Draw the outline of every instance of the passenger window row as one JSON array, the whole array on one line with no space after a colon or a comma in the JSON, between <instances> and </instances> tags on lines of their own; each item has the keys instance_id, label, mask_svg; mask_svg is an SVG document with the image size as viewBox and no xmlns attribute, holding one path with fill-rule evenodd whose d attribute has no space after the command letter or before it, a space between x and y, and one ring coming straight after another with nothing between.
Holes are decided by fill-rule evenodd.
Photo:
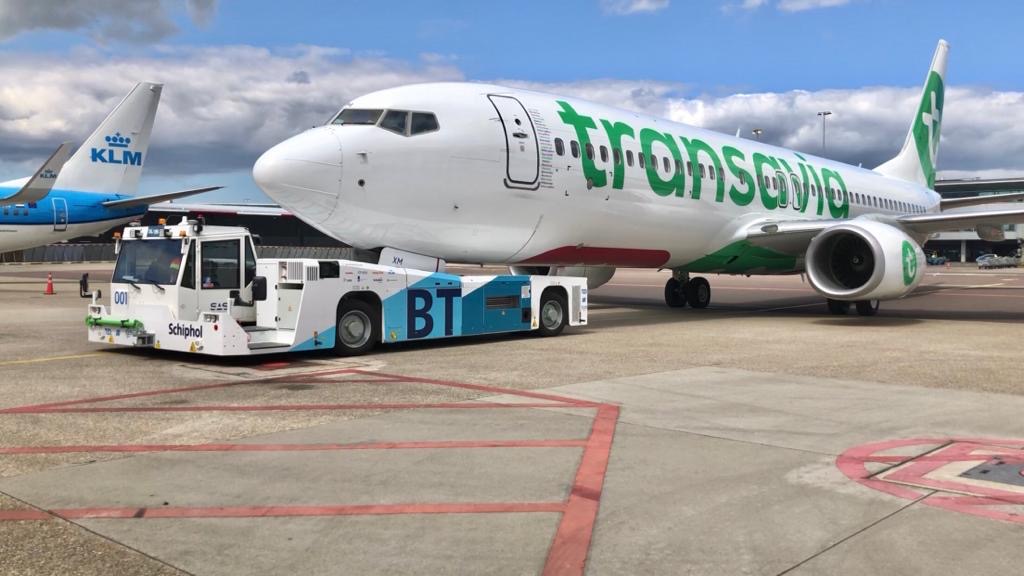
<instances>
[{"instance_id":1,"label":"passenger window row","mask_svg":"<svg viewBox=\"0 0 1024 576\"><path fill-rule=\"evenodd\" d=\"M5 216L11 215L16 216L22 215L26 216L29 215L29 209L26 205L22 204L17 204L15 205L6 205L2 206L2 214Z\"/></svg>"},{"instance_id":2,"label":"passenger window row","mask_svg":"<svg viewBox=\"0 0 1024 576\"><path fill-rule=\"evenodd\" d=\"M434 113L399 110L363 109L348 108L341 111L332 121L332 125L376 125L386 130L405 136L410 136L439 130L439 124Z\"/></svg>"},{"instance_id":3,"label":"passenger window row","mask_svg":"<svg viewBox=\"0 0 1024 576\"><path fill-rule=\"evenodd\" d=\"M851 203L903 213L926 213L925 206L854 192L845 192L834 187L826 188L803 182L803 194L817 196L820 191L833 200L848 199ZM678 160L672 161L667 156L659 158L652 153L646 157L643 153L613 148L611 157L614 165L634 166L634 155L638 166L644 169L649 161L655 171L662 170L666 173L682 174L684 170L687 176L693 176L694 165L689 161L683 162ZM774 176L766 174L762 176L761 185L768 189L787 191L786 178L780 171ZM724 169L720 167L716 170L713 166L697 162L697 169L701 178L706 178L712 181L725 178ZM596 150L592 143L586 143L585 152L588 159L594 160L598 155L602 162L608 162L609 154L607 147L600 144ZM572 158L580 158L580 145L574 140L569 140L569 152ZM564 156L566 152L563 138L555 138L555 151L558 156ZM741 185L746 183L742 173L738 178ZM799 182L794 179L794 187Z\"/></svg>"},{"instance_id":4,"label":"passenger window row","mask_svg":"<svg viewBox=\"0 0 1024 576\"><path fill-rule=\"evenodd\" d=\"M630 167L635 165L645 169L649 163L655 171L662 171L666 173L672 173L681 174L684 169L684 162L674 161L666 156L659 157L653 154L645 156L642 152L636 152L627 149L624 153L621 149L613 148L610 155L608 147L601 145L596 148L591 143L587 143L583 150L587 158L591 160L598 158L603 162L609 162L609 156L614 165L626 165ZM700 176L716 180L716 172L709 164L706 168L704 163L697 163ZM574 140L569 140L569 155L573 158L579 158L581 151L579 144ZM565 142L560 138L555 138L555 154L563 157L566 153ZM685 168L687 175L693 176L693 167L690 161L686 161ZM724 179L724 169L720 167L717 171L717 178Z\"/></svg>"}]
</instances>

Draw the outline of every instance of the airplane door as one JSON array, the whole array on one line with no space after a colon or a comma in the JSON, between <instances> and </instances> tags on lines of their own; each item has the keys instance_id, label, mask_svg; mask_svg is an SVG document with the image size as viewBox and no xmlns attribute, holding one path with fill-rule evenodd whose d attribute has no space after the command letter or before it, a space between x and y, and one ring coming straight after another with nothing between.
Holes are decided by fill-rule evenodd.
<instances>
[{"instance_id":1,"label":"airplane door","mask_svg":"<svg viewBox=\"0 0 1024 576\"><path fill-rule=\"evenodd\" d=\"M67 203L64 198L52 198L54 219L53 230L55 231L62 232L67 230L68 220L68 212Z\"/></svg>"},{"instance_id":2,"label":"airplane door","mask_svg":"<svg viewBox=\"0 0 1024 576\"><path fill-rule=\"evenodd\" d=\"M540 159L536 132L532 120L521 103L515 98L509 96L489 95L488 97L499 114L505 135L507 156L505 185L509 187L518 188L536 188L539 183Z\"/></svg>"},{"instance_id":3,"label":"airplane door","mask_svg":"<svg viewBox=\"0 0 1024 576\"><path fill-rule=\"evenodd\" d=\"M791 175L791 181L793 189L792 200L792 205L795 210L800 210L802 197L801 194L801 188L800 183L796 176L797 175Z\"/></svg>"}]
</instances>

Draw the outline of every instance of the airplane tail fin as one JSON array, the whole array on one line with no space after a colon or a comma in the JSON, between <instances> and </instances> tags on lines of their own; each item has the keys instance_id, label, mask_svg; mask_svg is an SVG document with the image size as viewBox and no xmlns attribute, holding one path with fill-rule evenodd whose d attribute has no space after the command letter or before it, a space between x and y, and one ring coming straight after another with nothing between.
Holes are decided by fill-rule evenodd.
<instances>
[{"instance_id":1,"label":"airplane tail fin","mask_svg":"<svg viewBox=\"0 0 1024 576\"><path fill-rule=\"evenodd\" d=\"M146 157L152 128L162 89L162 84L142 82L137 84L108 115L65 164L54 186L60 189L127 194L135 194Z\"/></svg>"},{"instance_id":2,"label":"airplane tail fin","mask_svg":"<svg viewBox=\"0 0 1024 576\"><path fill-rule=\"evenodd\" d=\"M924 185L934 189L935 170L940 135L942 112L944 104L944 85L949 45L945 40L940 40L936 49L931 66L926 79L921 99L904 144L897 156L877 167L875 171L884 175Z\"/></svg>"}]
</instances>

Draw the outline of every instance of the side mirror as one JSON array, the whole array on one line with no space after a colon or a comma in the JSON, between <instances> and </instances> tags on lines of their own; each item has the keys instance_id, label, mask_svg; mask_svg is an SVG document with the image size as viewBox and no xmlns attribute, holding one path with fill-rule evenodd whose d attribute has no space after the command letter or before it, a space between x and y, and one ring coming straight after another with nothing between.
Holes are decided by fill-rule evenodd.
<instances>
[{"instance_id":1,"label":"side mirror","mask_svg":"<svg viewBox=\"0 0 1024 576\"><path fill-rule=\"evenodd\" d=\"M252 297L253 301L265 301L267 298L267 282L266 277L258 276L253 278L252 287Z\"/></svg>"}]
</instances>

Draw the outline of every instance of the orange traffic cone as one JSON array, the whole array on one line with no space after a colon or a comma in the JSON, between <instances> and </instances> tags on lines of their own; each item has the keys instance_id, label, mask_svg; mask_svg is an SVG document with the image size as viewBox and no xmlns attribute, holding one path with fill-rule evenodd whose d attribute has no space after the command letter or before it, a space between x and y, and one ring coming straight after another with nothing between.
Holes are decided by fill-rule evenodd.
<instances>
[{"instance_id":1,"label":"orange traffic cone","mask_svg":"<svg viewBox=\"0 0 1024 576\"><path fill-rule=\"evenodd\" d=\"M45 290L43 294L46 295L55 295L54 286L53 284L52 273L48 273L47 281Z\"/></svg>"}]
</instances>

